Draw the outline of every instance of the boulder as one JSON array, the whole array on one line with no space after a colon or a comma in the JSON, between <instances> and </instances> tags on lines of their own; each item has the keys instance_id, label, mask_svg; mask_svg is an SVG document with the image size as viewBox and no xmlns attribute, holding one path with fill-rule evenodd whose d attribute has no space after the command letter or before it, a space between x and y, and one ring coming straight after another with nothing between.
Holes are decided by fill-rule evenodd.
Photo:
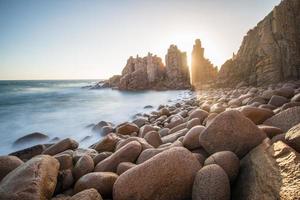
<instances>
[{"instance_id":1,"label":"boulder","mask_svg":"<svg viewBox=\"0 0 300 200\"><path fill-rule=\"evenodd\" d=\"M126 171L138 165L136 165L136 164L128 162L123 162L119 164L117 168L117 174L120 175Z\"/></svg>"},{"instance_id":2,"label":"boulder","mask_svg":"<svg viewBox=\"0 0 300 200\"><path fill-rule=\"evenodd\" d=\"M197 109L195 110L189 115L188 120L195 119L193 118L197 118L199 119L201 124L202 124L202 123L207 116L208 116L208 112L204 110L200 109Z\"/></svg>"},{"instance_id":3,"label":"boulder","mask_svg":"<svg viewBox=\"0 0 300 200\"><path fill-rule=\"evenodd\" d=\"M139 132L139 128L136 124L127 122L125 123L120 125L116 128L116 132L119 134L125 135L129 135L135 132L137 133Z\"/></svg>"},{"instance_id":4,"label":"boulder","mask_svg":"<svg viewBox=\"0 0 300 200\"><path fill-rule=\"evenodd\" d=\"M94 167L94 163L92 158L88 155L87 154L83 156L77 161L77 162L73 169L73 175L75 179L76 180L77 180L84 175L89 173L93 171Z\"/></svg>"},{"instance_id":5,"label":"boulder","mask_svg":"<svg viewBox=\"0 0 300 200\"><path fill-rule=\"evenodd\" d=\"M18 158L19 157L13 156L0 156L0 181L10 172L21 165L22 163L23 165L23 161Z\"/></svg>"},{"instance_id":6,"label":"boulder","mask_svg":"<svg viewBox=\"0 0 300 200\"><path fill-rule=\"evenodd\" d=\"M274 115L274 112L272 110L261 108L246 106L240 109L241 113L252 121L256 124L260 124L264 122L266 120Z\"/></svg>"},{"instance_id":7,"label":"boulder","mask_svg":"<svg viewBox=\"0 0 300 200\"><path fill-rule=\"evenodd\" d=\"M279 107L288 102L288 99L284 97L276 95L273 95L269 102L267 103L274 106Z\"/></svg>"},{"instance_id":8,"label":"boulder","mask_svg":"<svg viewBox=\"0 0 300 200\"><path fill-rule=\"evenodd\" d=\"M296 124L300 123L300 106L296 106L298 107L293 107L283 111L273 116L264 122L263 124L277 127L281 129L285 132L287 131L295 125L298 125Z\"/></svg>"},{"instance_id":9,"label":"boulder","mask_svg":"<svg viewBox=\"0 0 300 200\"><path fill-rule=\"evenodd\" d=\"M72 171L71 169L67 169L67 170L60 171L57 178L57 182L56 186L55 193L60 193L65 191L69 189L70 189L74 182L74 177L73 179Z\"/></svg>"},{"instance_id":10,"label":"boulder","mask_svg":"<svg viewBox=\"0 0 300 200\"><path fill-rule=\"evenodd\" d=\"M300 123L296 125L290 129L288 131L285 135L285 139L292 148L298 152L300 152Z\"/></svg>"},{"instance_id":11,"label":"boulder","mask_svg":"<svg viewBox=\"0 0 300 200\"><path fill-rule=\"evenodd\" d=\"M90 188L92 189L87 189L80 192L71 197L70 200L103 200L101 196L97 191L96 189Z\"/></svg>"},{"instance_id":12,"label":"boulder","mask_svg":"<svg viewBox=\"0 0 300 200\"><path fill-rule=\"evenodd\" d=\"M43 153L43 154L50 155L54 155L69 149L73 150L77 148L78 147L78 143L74 140L69 138L65 138L67 139L62 140L57 143L52 145L44 150Z\"/></svg>"},{"instance_id":13,"label":"boulder","mask_svg":"<svg viewBox=\"0 0 300 200\"><path fill-rule=\"evenodd\" d=\"M215 118L218 114L216 113L210 113L206 119L204 120L203 124L206 126L208 126Z\"/></svg>"},{"instance_id":14,"label":"boulder","mask_svg":"<svg viewBox=\"0 0 300 200\"><path fill-rule=\"evenodd\" d=\"M156 128L154 126L150 125L145 125L141 127L139 132L139 136L143 138L146 134L147 133L151 131L156 131Z\"/></svg>"},{"instance_id":15,"label":"boulder","mask_svg":"<svg viewBox=\"0 0 300 200\"><path fill-rule=\"evenodd\" d=\"M280 88L275 91L276 95L277 95L287 98L291 98L294 94L294 89L291 87L284 87Z\"/></svg>"},{"instance_id":16,"label":"boulder","mask_svg":"<svg viewBox=\"0 0 300 200\"><path fill-rule=\"evenodd\" d=\"M42 133L37 132L33 132L35 133L28 134L24 136L17 139L13 144L16 145L20 145L24 143L31 142L29 143L35 142L39 142L44 141L50 138L46 135Z\"/></svg>"},{"instance_id":17,"label":"boulder","mask_svg":"<svg viewBox=\"0 0 300 200\"><path fill-rule=\"evenodd\" d=\"M156 131L151 131L147 133L146 134L144 137L145 140L151 145L156 148L162 144L162 141L160 136L158 132Z\"/></svg>"},{"instance_id":18,"label":"boulder","mask_svg":"<svg viewBox=\"0 0 300 200\"><path fill-rule=\"evenodd\" d=\"M272 145L267 142L263 143L247 154L241 161L240 172L233 188L232 194L233 199L258 200L265 199L263 200L286 199L298 199L300 195L300 161L300 155L291 148L282 142L280 140Z\"/></svg>"},{"instance_id":19,"label":"boulder","mask_svg":"<svg viewBox=\"0 0 300 200\"><path fill-rule=\"evenodd\" d=\"M142 147L142 151L146 149L153 148L153 146L148 143L144 138L136 137L129 137L129 138L122 140L121 140L117 143L115 151L119 150L122 147L133 141L136 141L140 143Z\"/></svg>"},{"instance_id":20,"label":"boulder","mask_svg":"<svg viewBox=\"0 0 300 200\"><path fill-rule=\"evenodd\" d=\"M194 118L190 120L189 120L186 125L186 128L190 129L194 127L194 126L201 125L201 122L199 118Z\"/></svg>"},{"instance_id":21,"label":"boulder","mask_svg":"<svg viewBox=\"0 0 300 200\"><path fill-rule=\"evenodd\" d=\"M109 197L113 194L112 193L113 186L118 177L118 175L114 173L110 172L92 172L81 177L76 183L74 187L74 192L77 193L87 189L93 188L97 190L103 198L104 197Z\"/></svg>"},{"instance_id":22,"label":"boulder","mask_svg":"<svg viewBox=\"0 0 300 200\"><path fill-rule=\"evenodd\" d=\"M55 155L54 158L56 158L58 160L60 164L60 168L59 169L60 171L63 170L69 169L73 168L73 157L68 154L57 154L59 155Z\"/></svg>"},{"instance_id":23,"label":"boulder","mask_svg":"<svg viewBox=\"0 0 300 200\"><path fill-rule=\"evenodd\" d=\"M191 150L196 149L201 147L200 143L199 142L199 135L204 131L205 127L200 125L197 125L190 129L184 137L183 142L183 146Z\"/></svg>"},{"instance_id":24,"label":"boulder","mask_svg":"<svg viewBox=\"0 0 300 200\"><path fill-rule=\"evenodd\" d=\"M185 128L181 130L174 133L173 133L161 138L162 142L165 143L170 143L168 142L172 143L174 142L179 138L183 136L185 136L188 131L188 130L189 129Z\"/></svg>"},{"instance_id":25,"label":"boulder","mask_svg":"<svg viewBox=\"0 0 300 200\"><path fill-rule=\"evenodd\" d=\"M14 156L15 156L19 158L24 161L26 161L37 155L43 154L42 153L46 148L46 146L44 145L38 144L40 145L35 145L18 151L8 154Z\"/></svg>"},{"instance_id":26,"label":"boulder","mask_svg":"<svg viewBox=\"0 0 300 200\"><path fill-rule=\"evenodd\" d=\"M54 158L50 156L46 155L42 155L35 157L11 171L8 175L4 177L0 183L0 196L2 199L25 200L31 200L50 199L52 196L55 189L59 167L59 162Z\"/></svg>"},{"instance_id":27,"label":"boulder","mask_svg":"<svg viewBox=\"0 0 300 200\"><path fill-rule=\"evenodd\" d=\"M96 165L100 162L113 154L112 152L103 152L101 153L100 153L96 156L93 158L94 164Z\"/></svg>"},{"instance_id":28,"label":"boulder","mask_svg":"<svg viewBox=\"0 0 300 200\"><path fill-rule=\"evenodd\" d=\"M195 200L213 199L218 200L230 200L230 183L227 175L225 171L219 166L215 164L211 164L211 165L204 166L203 168L198 171L195 177L192 193L192 199Z\"/></svg>"},{"instance_id":29,"label":"boulder","mask_svg":"<svg viewBox=\"0 0 300 200\"><path fill-rule=\"evenodd\" d=\"M122 139L120 138L116 135L117 134L111 133L109 134L103 138L100 142L96 143L92 148L99 152L113 152L115 150L116 144Z\"/></svg>"},{"instance_id":30,"label":"boulder","mask_svg":"<svg viewBox=\"0 0 300 200\"><path fill-rule=\"evenodd\" d=\"M157 155L145 162L131 169L120 175L114 185L113 192L113 200L130 200L134 199L152 200L154 199L159 200L179 200L191 198L191 193L195 174L201 168L200 164L194 155L186 149L181 147L173 148Z\"/></svg>"},{"instance_id":31,"label":"boulder","mask_svg":"<svg viewBox=\"0 0 300 200\"><path fill-rule=\"evenodd\" d=\"M233 152L229 151L222 151L213 154L206 159L204 164L205 166L207 165L216 164L223 168L223 169L226 173L228 176L231 183L233 183L237 176L239 171L240 163L239 159Z\"/></svg>"},{"instance_id":32,"label":"boulder","mask_svg":"<svg viewBox=\"0 0 300 200\"><path fill-rule=\"evenodd\" d=\"M235 153L240 159L246 154L253 148L262 142L262 140L266 137L265 133L260 130L254 123L238 111L230 110L231 111L226 111L218 115L210 125L201 133L200 138L200 144L207 152L211 154L215 153L219 151L231 151Z\"/></svg>"},{"instance_id":33,"label":"boulder","mask_svg":"<svg viewBox=\"0 0 300 200\"><path fill-rule=\"evenodd\" d=\"M271 138L270 139L277 135L281 134L284 132L281 129L273 126L263 125L258 125L258 128L264 132L266 133L267 137Z\"/></svg>"},{"instance_id":34,"label":"boulder","mask_svg":"<svg viewBox=\"0 0 300 200\"><path fill-rule=\"evenodd\" d=\"M295 95L291 100L293 102L300 102L300 93L299 93Z\"/></svg>"},{"instance_id":35,"label":"boulder","mask_svg":"<svg viewBox=\"0 0 300 200\"><path fill-rule=\"evenodd\" d=\"M77 162L81 157L85 155L89 155L92 159L93 158L97 155L98 155L98 153L95 149L87 148L79 148L73 151L73 156L72 154L74 162Z\"/></svg>"},{"instance_id":36,"label":"boulder","mask_svg":"<svg viewBox=\"0 0 300 200\"><path fill-rule=\"evenodd\" d=\"M122 162L130 162L134 163L140 154L142 149L142 148L141 144L135 141L131 142L121 148L113 154L107 158L97 164L94 171L97 172L116 172L118 165Z\"/></svg>"}]
</instances>

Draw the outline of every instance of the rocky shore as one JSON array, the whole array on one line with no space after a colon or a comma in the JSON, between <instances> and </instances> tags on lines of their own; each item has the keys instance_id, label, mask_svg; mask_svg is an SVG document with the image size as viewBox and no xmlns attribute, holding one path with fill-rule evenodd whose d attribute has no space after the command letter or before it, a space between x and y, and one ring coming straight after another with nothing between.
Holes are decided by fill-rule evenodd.
<instances>
[{"instance_id":1,"label":"rocky shore","mask_svg":"<svg viewBox=\"0 0 300 200\"><path fill-rule=\"evenodd\" d=\"M199 91L196 97L169 105L163 105L151 113L143 115L130 122L126 122L115 126L103 121L97 124L97 130L105 136L87 149L78 148L78 143L72 139L67 138L50 145L38 145L4 156L0 157L0 199L27 200L41 199L64 200L99 200L103 199L126 200L151 200L216 199L220 200L233 199L273 199L300 199L300 81L275 84L267 87L240 87L232 89L212 89Z\"/></svg>"}]
</instances>

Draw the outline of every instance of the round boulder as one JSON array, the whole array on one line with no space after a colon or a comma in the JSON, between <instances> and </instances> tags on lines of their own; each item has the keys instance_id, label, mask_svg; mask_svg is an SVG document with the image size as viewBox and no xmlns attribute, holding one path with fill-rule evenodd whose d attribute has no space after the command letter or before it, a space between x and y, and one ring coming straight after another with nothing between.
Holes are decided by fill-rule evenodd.
<instances>
[{"instance_id":1,"label":"round boulder","mask_svg":"<svg viewBox=\"0 0 300 200\"><path fill-rule=\"evenodd\" d=\"M252 121L247 118L241 113L235 110L229 110L231 111L226 111L218 115L213 121L200 135L200 144L208 153L212 154L221 151L231 151L235 153L240 159L246 154L253 148L262 142L262 140L266 137L265 133L260 130Z\"/></svg>"},{"instance_id":2,"label":"round boulder","mask_svg":"<svg viewBox=\"0 0 300 200\"><path fill-rule=\"evenodd\" d=\"M69 149L74 150L74 149L78 148L78 143L74 140L70 138L66 138L66 139L60 141L44 150L43 154L50 155L54 155Z\"/></svg>"},{"instance_id":3,"label":"round boulder","mask_svg":"<svg viewBox=\"0 0 300 200\"><path fill-rule=\"evenodd\" d=\"M209 157L206 159L204 164L205 166L207 165L216 164L223 168L223 169L227 174L231 183L233 183L233 182L237 176L239 171L240 163L239 159L233 152L229 151L222 151L213 154Z\"/></svg>"},{"instance_id":4,"label":"round boulder","mask_svg":"<svg viewBox=\"0 0 300 200\"><path fill-rule=\"evenodd\" d=\"M181 147L176 147L158 154L144 163L140 164L120 175L114 185L113 192L113 200L130 200L134 199L153 200L153 199L160 200L165 200L169 199L176 200L189 199L191 195L194 178L195 175L201 166L196 157L186 149Z\"/></svg>"},{"instance_id":5,"label":"round boulder","mask_svg":"<svg viewBox=\"0 0 300 200\"><path fill-rule=\"evenodd\" d=\"M124 123L120 125L116 128L116 132L119 134L124 135L129 135L135 132L137 133L139 132L139 128L136 124L127 122L125 123Z\"/></svg>"},{"instance_id":6,"label":"round boulder","mask_svg":"<svg viewBox=\"0 0 300 200\"><path fill-rule=\"evenodd\" d=\"M195 177L192 194L192 199L195 200L213 199L218 200L229 200L230 198L230 183L227 175L225 171L219 166L215 164L211 164L213 165L208 165L203 167L203 168L198 171Z\"/></svg>"},{"instance_id":7,"label":"round boulder","mask_svg":"<svg viewBox=\"0 0 300 200\"><path fill-rule=\"evenodd\" d=\"M0 156L0 181L10 172L21 165L22 163L23 165L23 161L18 158L19 157L13 156Z\"/></svg>"},{"instance_id":8,"label":"round boulder","mask_svg":"<svg viewBox=\"0 0 300 200\"><path fill-rule=\"evenodd\" d=\"M156 131L151 131L147 133L146 134L144 137L145 140L151 145L156 148L162 144L162 141L160 136L158 132Z\"/></svg>"},{"instance_id":9,"label":"round boulder","mask_svg":"<svg viewBox=\"0 0 300 200\"><path fill-rule=\"evenodd\" d=\"M249 106L245 106L240 110L244 116L245 116L251 120L256 124L260 124L264 122L266 120L274 115L274 112L272 110L261 108L253 107Z\"/></svg>"},{"instance_id":10,"label":"round boulder","mask_svg":"<svg viewBox=\"0 0 300 200\"><path fill-rule=\"evenodd\" d=\"M93 171L94 167L94 163L92 158L88 155L87 154L83 156L77 161L77 162L74 168L73 169L73 175L75 179L76 180L77 180L84 175Z\"/></svg>"},{"instance_id":11,"label":"round boulder","mask_svg":"<svg viewBox=\"0 0 300 200\"><path fill-rule=\"evenodd\" d=\"M136 165L136 164L128 162L123 162L119 164L117 168L117 174L120 175L126 171L138 165Z\"/></svg>"},{"instance_id":12,"label":"round boulder","mask_svg":"<svg viewBox=\"0 0 300 200\"><path fill-rule=\"evenodd\" d=\"M197 125L190 129L184 137L183 142L183 146L191 150L196 149L201 147L200 143L199 142L199 135L204 131L205 127L200 125Z\"/></svg>"},{"instance_id":13,"label":"round boulder","mask_svg":"<svg viewBox=\"0 0 300 200\"><path fill-rule=\"evenodd\" d=\"M110 172L92 172L94 173L90 173L83 176L77 181L74 187L74 192L77 193L87 189L93 188L97 190L103 197L110 197L112 193L112 189L114 184L118 177L118 175L114 173Z\"/></svg>"},{"instance_id":14,"label":"round boulder","mask_svg":"<svg viewBox=\"0 0 300 200\"><path fill-rule=\"evenodd\" d=\"M96 189L90 188L92 189L87 189L76 194L69 199L71 200L103 200L101 196L97 191Z\"/></svg>"},{"instance_id":15,"label":"round boulder","mask_svg":"<svg viewBox=\"0 0 300 200\"><path fill-rule=\"evenodd\" d=\"M208 116L208 112L204 110L200 109L197 109L195 110L189 115L188 120L189 122L191 119L198 118L200 120L200 124L202 124L202 123L207 116Z\"/></svg>"}]
</instances>

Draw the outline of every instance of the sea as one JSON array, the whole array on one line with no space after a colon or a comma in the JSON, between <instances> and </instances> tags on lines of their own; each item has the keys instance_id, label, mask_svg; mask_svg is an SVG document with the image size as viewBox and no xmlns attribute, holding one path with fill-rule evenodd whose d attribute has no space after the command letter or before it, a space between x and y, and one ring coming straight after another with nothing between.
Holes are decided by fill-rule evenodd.
<instances>
[{"instance_id":1,"label":"sea","mask_svg":"<svg viewBox=\"0 0 300 200\"><path fill-rule=\"evenodd\" d=\"M35 141L15 145L14 143L17 139L30 133L39 132L47 135L50 138L42 143L51 143L51 140L56 137L63 139L69 137L74 139L80 143L80 147L86 147L100 140L102 136L98 133L91 131L91 124L96 124L100 121L107 121L116 124L133 120L137 113L149 113L157 108L160 104L173 104L189 97L191 94L188 90L166 91L141 91L137 92L121 91L109 88L101 89L90 89L85 86L94 85L98 80L23 80L16 81L0 81L0 155L5 155L12 152L32 146L40 142ZM152 108L143 108L148 105L154 106Z\"/></svg>"}]
</instances>

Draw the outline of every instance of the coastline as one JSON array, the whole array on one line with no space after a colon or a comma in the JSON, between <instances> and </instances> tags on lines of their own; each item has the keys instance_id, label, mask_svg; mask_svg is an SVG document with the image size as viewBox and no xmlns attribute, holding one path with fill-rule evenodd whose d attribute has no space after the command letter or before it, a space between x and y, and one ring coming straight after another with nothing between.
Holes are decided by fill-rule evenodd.
<instances>
[{"instance_id":1,"label":"coastline","mask_svg":"<svg viewBox=\"0 0 300 200\"><path fill-rule=\"evenodd\" d=\"M287 137L288 134L297 134L300 130L299 126L300 120L300 81L283 83L262 87L243 86L239 88L212 89L197 91L197 95L175 103L160 106L154 111L149 114L142 114L134 120L113 126L107 122L101 121L94 128L105 136L88 148L78 148L78 142L69 138L61 140L51 145L38 145L9 155L8 159L17 159L22 167L17 168L7 175L0 184L4 185L10 182L14 183L13 177L32 165L42 162L47 164L51 163L57 166L50 170L59 178L49 194L57 199L68 199L81 193L90 194L95 192L92 188L96 188L101 196L105 198L122 199L139 198L134 195L140 195L147 200L149 193L144 188L156 188L165 187L161 194L151 193L151 198L157 195L169 197L174 195L186 198L196 195L207 195L207 187L212 187L207 173L218 173L223 174L214 178L214 182L219 184L222 189L219 195L229 197L230 194L237 198L247 195L249 190L254 191L258 184L268 184L268 180L264 180L260 177L256 176L254 172L264 174L272 173L268 169L279 170L264 159L260 159L261 154L273 162L274 158L271 152L262 150L276 148L290 153L276 156L276 162L280 162L281 166L288 169L287 174L300 173L291 169L297 167L296 163L286 162L292 154L294 160L299 158L298 150L298 144L294 143L295 137ZM290 175L280 174L289 188L297 188L300 182L290 182ZM192 185L197 184L198 176L205 176L200 179L207 179L207 185L192 189ZM288 195L295 197L299 194L297 190L290 189ZM257 168L251 163L259 160L262 168ZM178 175L191 178L176 179ZM97 182L98 186L93 186L93 180ZM50 181L45 176L42 181ZM240 186L231 185L230 182L236 183ZM249 168L250 172L245 172L245 168ZM293 132L289 131L291 129L298 130ZM179 185L185 190L178 189ZM280 195L276 188L272 188ZM247 183L251 180L251 186ZM108 188L104 192L103 187ZM169 180L173 184L168 184ZM146 187L141 187L142 183ZM229 170L226 166L230 166ZM111 182L107 182L108 178Z\"/></svg>"}]
</instances>

